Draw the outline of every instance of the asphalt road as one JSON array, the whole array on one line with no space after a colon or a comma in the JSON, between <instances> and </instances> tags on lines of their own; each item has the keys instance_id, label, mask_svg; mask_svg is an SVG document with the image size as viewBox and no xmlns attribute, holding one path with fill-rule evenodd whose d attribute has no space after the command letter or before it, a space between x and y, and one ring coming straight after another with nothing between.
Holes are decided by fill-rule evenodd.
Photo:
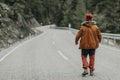
<instances>
[{"instance_id":1,"label":"asphalt road","mask_svg":"<svg viewBox=\"0 0 120 80\"><path fill-rule=\"evenodd\" d=\"M104 45L100 45L96 52L95 76L91 77L91 76L82 77L81 74L83 71L81 61L80 55L81 57L80 50L79 51L78 46L75 45L74 42L75 35L71 34L73 33L68 30L52 29L51 29L48 27L38 28L43 31L44 31L42 34L23 42L11 48L8 51L4 51L4 55L0 55L0 80L120 80L120 55L120 50L113 47L106 46ZM2 52L0 53L1 54L2 54Z\"/></svg>"}]
</instances>

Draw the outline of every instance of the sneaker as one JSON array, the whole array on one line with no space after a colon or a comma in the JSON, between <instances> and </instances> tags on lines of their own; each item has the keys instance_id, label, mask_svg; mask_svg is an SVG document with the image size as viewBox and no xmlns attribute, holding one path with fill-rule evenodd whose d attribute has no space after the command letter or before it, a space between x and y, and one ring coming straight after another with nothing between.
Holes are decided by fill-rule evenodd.
<instances>
[{"instance_id":1,"label":"sneaker","mask_svg":"<svg viewBox=\"0 0 120 80\"><path fill-rule=\"evenodd\" d=\"M90 76L93 76L94 74L94 72L92 71L90 71Z\"/></svg>"},{"instance_id":2,"label":"sneaker","mask_svg":"<svg viewBox=\"0 0 120 80\"><path fill-rule=\"evenodd\" d=\"M88 73L87 69L86 71L85 69L84 72L83 71L82 76L86 76Z\"/></svg>"}]
</instances>

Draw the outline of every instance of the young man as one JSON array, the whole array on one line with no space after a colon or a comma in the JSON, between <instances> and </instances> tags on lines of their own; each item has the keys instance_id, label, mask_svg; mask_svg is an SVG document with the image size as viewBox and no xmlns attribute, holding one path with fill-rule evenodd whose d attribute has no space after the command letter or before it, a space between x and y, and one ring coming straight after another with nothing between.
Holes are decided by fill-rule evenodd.
<instances>
[{"instance_id":1,"label":"young man","mask_svg":"<svg viewBox=\"0 0 120 80\"><path fill-rule=\"evenodd\" d=\"M95 51L97 47L98 49L99 43L100 41L101 43L101 33L98 27L97 26L95 21L92 21L93 16L92 15L91 13L87 13L86 16L86 21L82 22L80 29L77 34L75 40L75 44L77 45L80 38L80 42L79 49L81 49L81 56L83 65L84 73L83 71L82 76L84 76L88 74L88 67L90 70L90 75L92 76L94 75L93 71L94 71L95 55ZM87 61L87 57L89 54L89 62Z\"/></svg>"}]
</instances>

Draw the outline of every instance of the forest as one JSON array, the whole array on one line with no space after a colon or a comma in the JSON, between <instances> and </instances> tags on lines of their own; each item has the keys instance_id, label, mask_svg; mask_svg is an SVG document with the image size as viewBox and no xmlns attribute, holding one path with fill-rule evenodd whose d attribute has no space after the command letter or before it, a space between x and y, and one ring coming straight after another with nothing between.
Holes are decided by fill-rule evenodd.
<instances>
[{"instance_id":1,"label":"forest","mask_svg":"<svg viewBox=\"0 0 120 80\"><path fill-rule=\"evenodd\" d=\"M97 23L102 32L109 33L120 33L120 0L0 0L0 2L2 2L10 6L11 7L12 5L12 7L16 5L16 3L18 3L25 7L23 11L24 14L28 14L32 15L36 18L39 23L43 23L45 25L52 24L56 24L57 26L66 27L67 27L69 23L73 26L71 27L74 28L79 29L81 22L85 20L85 14L89 12L93 14L94 18L93 21L94 19Z\"/></svg>"}]
</instances>

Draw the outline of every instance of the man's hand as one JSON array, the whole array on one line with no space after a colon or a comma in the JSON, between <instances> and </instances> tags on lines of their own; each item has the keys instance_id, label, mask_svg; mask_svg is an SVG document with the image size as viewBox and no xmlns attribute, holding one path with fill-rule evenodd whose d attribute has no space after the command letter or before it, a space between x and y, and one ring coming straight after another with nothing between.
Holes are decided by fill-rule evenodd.
<instances>
[{"instance_id":1,"label":"man's hand","mask_svg":"<svg viewBox=\"0 0 120 80\"><path fill-rule=\"evenodd\" d=\"M76 46L78 43L79 42L75 42Z\"/></svg>"}]
</instances>

